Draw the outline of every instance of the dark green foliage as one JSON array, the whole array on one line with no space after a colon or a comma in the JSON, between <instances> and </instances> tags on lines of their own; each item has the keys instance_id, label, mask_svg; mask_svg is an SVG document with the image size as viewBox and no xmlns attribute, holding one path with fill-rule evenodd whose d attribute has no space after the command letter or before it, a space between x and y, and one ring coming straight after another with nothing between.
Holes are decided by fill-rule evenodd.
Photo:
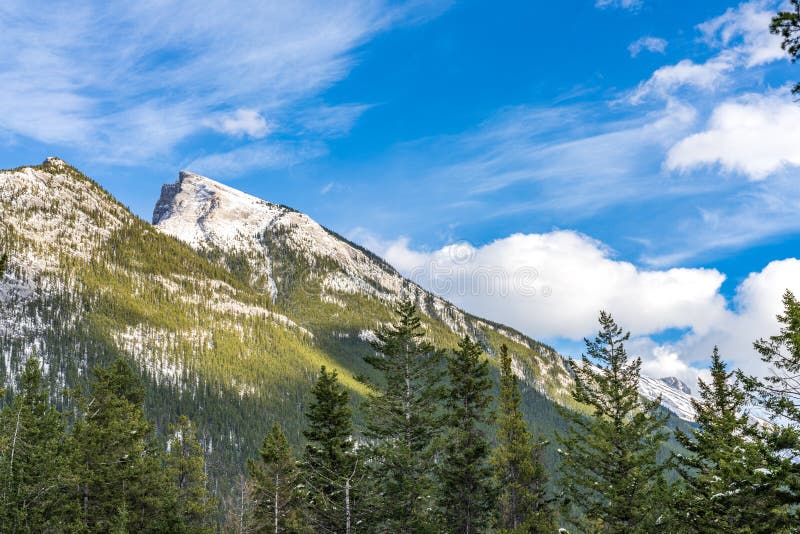
<instances>
[{"instance_id":1,"label":"dark green foliage","mask_svg":"<svg viewBox=\"0 0 800 534\"><path fill-rule=\"evenodd\" d=\"M348 392L339 384L336 371L328 372L324 365L312 390L314 398L307 413L308 427L304 432L307 443L303 460L304 481L309 501L309 521L315 532L350 533L361 514L359 493L363 467L355 453Z\"/></svg>"},{"instance_id":2,"label":"dark green foliage","mask_svg":"<svg viewBox=\"0 0 800 534\"><path fill-rule=\"evenodd\" d=\"M788 11L779 11L772 20L770 26L770 30L773 34L780 35L783 39L781 46L789 55L793 63L800 57L800 0L790 0L791 9ZM794 85L793 89L793 93L800 94L800 83Z\"/></svg>"},{"instance_id":3,"label":"dark green foliage","mask_svg":"<svg viewBox=\"0 0 800 534\"><path fill-rule=\"evenodd\" d=\"M482 348L468 337L464 337L457 348L447 358L449 381L445 395L445 426L444 445L439 473L440 480L439 501L444 521L443 526L446 532L469 534L486 531L492 523L492 518L495 508L495 497L491 467L488 460L490 450L484 428L489 418L488 410L492 399L490 392L492 385L489 375L488 361L484 359Z\"/></svg>"},{"instance_id":4,"label":"dark green foliage","mask_svg":"<svg viewBox=\"0 0 800 534\"><path fill-rule=\"evenodd\" d=\"M8 255L5 251L0 257L0 278L4 275L7 267L8 261Z\"/></svg>"},{"instance_id":5,"label":"dark green foliage","mask_svg":"<svg viewBox=\"0 0 800 534\"><path fill-rule=\"evenodd\" d=\"M371 506L372 516L369 522L376 527L397 533L434 531L432 516L434 487L432 464L434 451L432 445L439 432L438 403L442 394L440 384L443 376L442 353L425 340L419 317L413 303L405 300L398 306L396 323L379 329L374 347L378 354L365 355L365 360L382 375L382 380L374 381L365 377L360 378L369 388L368 398L363 404L366 417L365 436L373 443L372 452L375 502Z\"/></svg>"},{"instance_id":6,"label":"dark green foliage","mask_svg":"<svg viewBox=\"0 0 800 534\"><path fill-rule=\"evenodd\" d=\"M755 423L750 423L746 410L746 396L738 382L731 380L733 373L728 373L715 346L712 357L710 385L699 380L700 400L691 400L696 416L697 429L690 435L678 430L675 436L688 453L675 456L675 464L684 481L684 485L678 492L676 519L681 526L681 531L702 533L709 532L780 532L780 524L774 523L778 516L774 512L778 505L770 488L770 479L773 472Z\"/></svg>"},{"instance_id":7,"label":"dark green foliage","mask_svg":"<svg viewBox=\"0 0 800 534\"><path fill-rule=\"evenodd\" d=\"M75 469L78 480L76 497L80 506L80 516L87 529L92 532L105 532L121 526L139 532L179 530L181 526L176 513L176 497L163 468L163 456L154 440L152 426L146 419L143 412L144 390L138 378L124 361L118 360L108 368L95 368L95 377L89 394L78 402L78 416L72 435Z\"/></svg>"},{"instance_id":8,"label":"dark green foliage","mask_svg":"<svg viewBox=\"0 0 800 534\"><path fill-rule=\"evenodd\" d=\"M213 532L211 519L216 509L217 501L208 491L208 477L206 473L204 452L193 424L186 416L181 416L176 424L170 426L169 450L166 460L167 475L177 491L177 512L188 531L194 533Z\"/></svg>"},{"instance_id":9,"label":"dark green foliage","mask_svg":"<svg viewBox=\"0 0 800 534\"><path fill-rule=\"evenodd\" d=\"M300 532L303 507L300 472L286 437L278 423L274 423L270 432L266 435L259 453L258 461L252 459L247 463L252 482L251 497L253 501L251 514L247 522L249 531L260 532Z\"/></svg>"},{"instance_id":10,"label":"dark green foliage","mask_svg":"<svg viewBox=\"0 0 800 534\"><path fill-rule=\"evenodd\" d=\"M497 415L494 421L497 426L496 445L491 458L496 486L499 490L497 526L498 531L510 534L535 533L552 533L555 529L555 515L547 496L546 486L550 478L541 459L545 443L539 440L535 442L526 425L521 408L522 399L517 378L512 371L512 362L506 345L501 345L500 360L501 371Z\"/></svg>"},{"instance_id":11,"label":"dark green foliage","mask_svg":"<svg viewBox=\"0 0 800 534\"><path fill-rule=\"evenodd\" d=\"M755 342L754 346L763 361L771 367L771 373L762 380L740 375L747 389L756 395L759 402L774 415L800 424L800 385L797 381L797 376L800 372L800 303L788 289L783 296L784 313L776 317L781 325L780 333L767 339L761 339Z\"/></svg>"},{"instance_id":12,"label":"dark green foliage","mask_svg":"<svg viewBox=\"0 0 800 534\"><path fill-rule=\"evenodd\" d=\"M800 373L800 302L788 289L783 296L784 312L776 317L781 326L779 333L767 339L760 339L753 344L760 355L763 362L770 366L770 370L763 379L737 373L745 388L754 397L755 401L769 412L774 421L773 432L764 436L767 444L773 451L773 458L783 458L775 470L776 488L785 504L783 508L789 519L800 523L800 463L794 461L800 454L800 383L797 378Z\"/></svg>"},{"instance_id":13,"label":"dark green foliage","mask_svg":"<svg viewBox=\"0 0 800 534\"><path fill-rule=\"evenodd\" d=\"M29 358L21 378L20 390L12 403L6 405L0 413L0 532L37 532L65 530L75 525L78 514L75 501L70 499L70 488L76 483L69 466L69 449L66 445L64 421L61 415L50 405L47 390L42 383L40 366L36 358Z\"/></svg>"},{"instance_id":14,"label":"dark green foliage","mask_svg":"<svg viewBox=\"0 0 800 534\"><path fill-rule=\"evenodd\" d=\"M641 401L638 391L641 363L639 358L629 362L623 343L629 338L607 313L601 312L599 321L601 329L594 341L586 340L588 356L584 355L581 363L569 361L575 376L574 399L590 407L593 412L588 417L564 410L564 415L572 423L566 435L558 437L563 453L560 481L564 492L566 511L583 530L620 533L653 531L660 512L651 497L665 467L657 463L656 457L666 438L665 423L667 416L659 412L659 399L649 402Z\"/></svg>"}]
</instances>

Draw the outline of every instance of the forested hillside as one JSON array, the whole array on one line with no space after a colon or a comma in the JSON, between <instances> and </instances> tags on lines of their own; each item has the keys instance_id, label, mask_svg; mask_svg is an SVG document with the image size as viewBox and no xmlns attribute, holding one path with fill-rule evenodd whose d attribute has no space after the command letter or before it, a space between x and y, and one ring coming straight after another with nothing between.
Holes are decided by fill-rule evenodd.
<instances>
[{"instance_id":1,"label":"forested hillside","mask_svg":"<svg viewBox=\"0 0 800 534\"><path fill-rule=\"evenodd\" d=\"M455 347L461 335L469 333L493 356L503 342L509 345L516 371L524 380L525 415L538 431L550 436L560 420L553 399L567 400L568 375L560 357L551 349L503 327L471 317L405 281L383 262L324 230L324 236L392 276L398 291L353 292L346 283L339 292L324 281L352 275L325 255L310 255L293 245L291 228L261 233L257 241L269 255L275 291L257 275L266 255L258 250L225 250L211 243L196 243L196 250L139 219L94 182L59 159L48 159L44 164L0 173L3 237L11 253L8 271L0 287L3 303L0 376L9 402L18 388L25 362L31 355L43 360L44 378L58 407L73 405L65 391L86 384L95 367L108 365L119 357L131 362L144 381L146 410L161 435L183 414L195 423L208 457L208 469L214 484L227 492L273 421L280 420L293 447L303 446L302 420L309 401L310 388L322 364L336 371L357 406L366 391L354 376L374 373L362 359L373 352L369 342L376 327L392 320L392 308L403 293L412 294L424 312L423 323L430 339L441 347ZM497 361L491 357L493 376L497 376ZM280 212L300 216L296 212L280 207ZM549 451L548 462L554 464L554 451ZM357 429L363 423L357 411Z\"/></svg>"}]
</instances>

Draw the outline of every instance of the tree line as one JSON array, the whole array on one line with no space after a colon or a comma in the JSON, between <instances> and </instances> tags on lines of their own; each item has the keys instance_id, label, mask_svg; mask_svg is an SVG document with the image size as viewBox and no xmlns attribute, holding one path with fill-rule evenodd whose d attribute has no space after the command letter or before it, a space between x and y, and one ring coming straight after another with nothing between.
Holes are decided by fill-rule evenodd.
<instances>
[{"instance_id":1,"label":"tree line","mask_svg":"<svg viewBox=\"0 0 800 534\"><path fill-rule=\"evenodd\" d=\"M349 390L340 384L337 373L322 367L312 388L313 400L306 414L305 447L297 457L277 421L265 437L257 458L251 458L224 521L219 520L217 495L208 485L204 457L207 447L188 418L181 417L170 427L166 443L158 439L143 410L144 388L133 370L121 359L107 368L96 368L87 392L73 391L70 412L65 414L51 402L37 358L28 359L15 397L0 410L0 532L364 532L531 533L565 531L572 532L797 532L800 521L800 464L797 457L800 389L795 375L800 368L800 302L787 291L778 334L754 345L773 372L764 380L729 371L716 348L711 355L710 382L699 381L700 397L692 402L697 418L692 430L671 432L658 400L644 401L638 391L641 361L626 354L628 335L603 311L599 332L580 361L569 361L575 378L572 395L585 411L561 409L569 428L557 436L561 465L552 478L540 460L546 443L529 432L521 410L521 395L512 356L504 346L497 355L501 372L495 400L488 359L479 343L465 336L454 350L444 351L429 344L413 303L400 303L395 322L379 329L367 363L376 369L376 378L358 377L370 391L360 405L366 424L360 434L353 428ZM772 423L762 423L747 414L753 403L772 416Z\"/></svg>"}]
</instances>

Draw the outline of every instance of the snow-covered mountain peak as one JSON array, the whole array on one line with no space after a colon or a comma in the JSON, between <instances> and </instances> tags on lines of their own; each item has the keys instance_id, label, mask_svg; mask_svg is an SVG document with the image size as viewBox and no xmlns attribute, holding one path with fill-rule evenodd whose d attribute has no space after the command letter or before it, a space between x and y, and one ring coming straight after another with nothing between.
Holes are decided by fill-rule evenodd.
<instances>
[{"instance_id":1,"label":"snow-covered mountain peak","mask_svg":"<svg viewBox=\"0 0 800 534\"><path fill-rule=\"evenodd\" d=\"M180 239L195 247L212 244L223 249L236 248L243 235L251 239L264 229L265 224L280 215L281 208L203 176L186 171L181 171L177 183L165 184L153 213L153 222L159 229Z\"/></svg>"},{"instance_id":2,"label":"snow-covered mountain peak","mask_svg":"<svg viewBox=\"0 0 800 534\"><path fill-rule=\"evenodd\" d=\"M686 394L691 395L692 393L691 389L682 381L676 377L672 376L668 377L661 378L661 381L676 390Z\"/></svg>"},{"instance_id":3,"label":"snow-covered mountain peak","mask_svg":"<svg viewBox=\"0 0 800 534\"><path fill-rule=\"evenodd\" d=\"M153 215L153 222L158 229L183 241L195 248L211 246L226 251L237 251L269 262L268 251L261 238L279 235L286 245L313 264L320 258L332 260L342 271L328 280L326 284L356 292L374 292L377 286L390 294L398 294L404 285L403 278L389 266L326 229L306 215L289 208L263 200L200 175L182 171L176 183L164 185Z\"/></svg>"}]
</instances>

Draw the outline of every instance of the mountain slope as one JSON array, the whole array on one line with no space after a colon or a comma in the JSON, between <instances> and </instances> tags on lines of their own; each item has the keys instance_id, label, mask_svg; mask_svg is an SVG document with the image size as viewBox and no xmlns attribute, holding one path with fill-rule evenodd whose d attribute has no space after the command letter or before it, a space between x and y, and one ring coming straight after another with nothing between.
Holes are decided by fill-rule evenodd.
<instances>
[{"instance_id":1,"label":"mountain slope","mask_svg":"<svg viewBox=\"0 0 800 534\"><path fill-rule=\"evenodd\" d=\"M183 171L177 183L164 185L153 215L153 223L160 230L181 240L240 273L242 280L273 299L278 307L321 338L323 343L332 336L339 339L367 339L377 320L391 320L391 307L400 298L412 298L431 320L427 324L433 337L448 345L454 345L456 336L467 334L482 341L491 355L504 342L511 346L520 375L532 386L561 401L566 399L569 374L560 357L550 348L510 329L469 315L403 277L383 260L328 230L300 212L253 197L205 177Z\"/></svg>"},{"instance_id":2,"label":"mountain slope","mask_svg":"<svg viewBox=\"0 0 800 534\"><path fill-rule=\"evenodd\" d=\"M517 369L531 387L524 392L527 412L535 427L549 436L559 420L550 397L564 396L569 377L555 351L513 332L463 313L405 280L379 259L339 238L299 213L227 189L223 200L222 185L203 179L181 205L191 179L187 174L177 192L161 196L159 230L134 216L101 187L59 159L49 159L41 165L0 172L0 238L11 250L9 273L0 281L0 380L11 395L26 359L32 355L42 358L55 402L69 404L64 390L84 384L93 367L123 356L134 363L146 382L148 411L161 431L181 413L196 420L210 455L210 471L223 490L252 454L273 420L281 420L294 444L299 446L310 386L321 364L338 369L356 404L363 390L353 375L372 371L362 363L374 328L392 319L391 306L401 294L412 295L430 315L424 319L431 338L443 347L454 346L458 336L467 332L482 340L492 353L505 341L517 357ZM191 212L189 234L178 234L195 248L163 232L167 219L176 224ZM247 223L227 226L233 220Z\"/></svg>"},{"instance_id":3,"label":"mountain slope","mask_svg":"<svg viewBox=\"0 0 800 534\"><path fill-rule=\"evenodd\" d=\"M441 347L455 347L459 336L468 334L482 343L491 360L501 344L509 344L515 370L524 381L524 410L531 427L549 437L562 423L554 405L567 402L571 378L562 359L554 350L511 329L472 316L405 279L381 259L317 224L304 214L256 198L195 174L181 173L178 183L165 186L153 216L156 227L136 217L100 186L61 160L50 158L40 165L0 172L0 239L11 251L9 272L0 281L0 382L11 396L27 357L40 356L56 403L69 404L66 389L84 385L93 367L123 357L134 363L146 383L148 412L161 432L182 413L198 423L209 458L209 470L223 494L274 420L280 420L295 447L300 445L310 386L321 364L338 370L356 405L364 391L353 376L372 371L362 362L375 328L392 320L392 305L404 296L414 299L424 313L423 321L431 340ZM555 463L555 452L550 450L546 461Z\"/></svg>"}]
</instances>

